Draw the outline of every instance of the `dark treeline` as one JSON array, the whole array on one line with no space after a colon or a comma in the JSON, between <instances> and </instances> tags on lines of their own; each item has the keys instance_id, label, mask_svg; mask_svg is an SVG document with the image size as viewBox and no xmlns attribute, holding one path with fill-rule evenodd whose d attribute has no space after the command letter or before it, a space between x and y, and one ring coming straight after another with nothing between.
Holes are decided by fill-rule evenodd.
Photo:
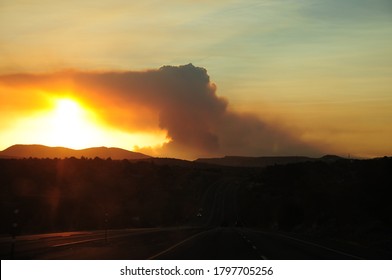
<instances>
[{"instance_id":1,"label":"dark treeline","mask_svg":"<svg viewBox=\"0 0 392 280\"><path fill-rule=\"evenodd\" d=\"M137 161L67 158L69 159L0 159L1 233L8 234L15 230L14 223L18 234L96 229L113 228L146 227L189 225L193 225L205 191L224 182L234 182L238 187L238 225L269 230L277 230L322 237L334 238L384 248L392 251L391 239L392 233L392 158L386 158L367 160L350 160L316 161L273 166L262 168L226 167L193 163L179 164L167 160L164 164L158 164L152 160Z\"/></svg>"},{"instance_id":2,"label":"dark treeline","mask_svg":"<svg viewBox=\"0 0 392 280\"><path fill-rule=\"evenodd\" d=\"M290 232L295 232L305 235L332 238L382 248L392 251L392 158L385 158L366 160L340 160L329 162L307 162L284 165L270 166L258 172L247 187L242 189L240 196L243 221L247 226Z\"/></svg>"},{"instance_id":3,"label":"dark treeline","mask_svg":"<svg viewBox=\"0 0 392 280\"><path fill-rule=\"evenodd\" d=\"M186 224L195 214L199 206L200 199L205 188L220 177L219 172L178 166L158 165L148 161L131 162L127 160L119 161L113 160L68 158L70 159L20 159L16 160L0 159L1 225L1 233L9 233L12 224L17 221L20 233L67 231L89 229L102 229L106 227L104 220L108 219L108 227L116 228L162 226ZM17 208L18 213L14 213Z\"/></svg>"}]
</instances>

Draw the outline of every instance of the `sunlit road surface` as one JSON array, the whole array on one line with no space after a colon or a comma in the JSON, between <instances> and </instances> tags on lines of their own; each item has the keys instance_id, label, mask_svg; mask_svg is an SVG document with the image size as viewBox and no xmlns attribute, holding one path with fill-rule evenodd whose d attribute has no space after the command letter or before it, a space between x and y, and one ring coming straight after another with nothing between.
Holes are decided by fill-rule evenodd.
<instances>
[{"instance_id":1,"label":"sunlit road surface","mask_svg":"<svg viewBox=\"0 0 392 280\"><path fill-rule=\"evenodd\" d=\"M111 230L106 233L102 231L60 233L36 235L22 236L16 238L13 253L12 250L12 238L0 238L0 247L1 259L8 259L12 258L17 259L146 259L153 255L198 232L197 230L185 228L183 229L173 229L169 228L165 229L152 228L150 229L139 229Z\"/></svg>"}]
</instances>

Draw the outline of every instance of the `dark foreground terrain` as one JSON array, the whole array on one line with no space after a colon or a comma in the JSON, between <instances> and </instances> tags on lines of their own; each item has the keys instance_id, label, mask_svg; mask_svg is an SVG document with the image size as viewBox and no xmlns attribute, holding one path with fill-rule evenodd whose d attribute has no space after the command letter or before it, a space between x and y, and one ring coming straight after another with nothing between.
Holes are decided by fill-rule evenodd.
<instances>
[{"instance_id":1,"label":"dark foreground terrain","mask_svg":"<svg viewBox=\"0 0 392 280\"><path fill-rule=\"evenodd\" d=\"M149 159L137 161L68 158L64 159L0 159L1 226L0 253L2 259L185 259L392 259L392 205L390 201L392 193L392 158L384 158L369 160L350 160L338 158L327 160L300 162L263 167L224 166L164 159Z\"/></svg>"}]
</instances>

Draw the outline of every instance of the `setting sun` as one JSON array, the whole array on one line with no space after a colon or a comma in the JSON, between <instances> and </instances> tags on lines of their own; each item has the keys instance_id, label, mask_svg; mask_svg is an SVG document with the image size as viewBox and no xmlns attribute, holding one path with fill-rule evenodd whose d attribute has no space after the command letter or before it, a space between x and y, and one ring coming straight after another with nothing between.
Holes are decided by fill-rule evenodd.
<instances>
[{"instance_id":1,"label":"setting sun","mask_svg":"<svg viewBox=\"0 0 392 280\"><path fill-rule=\"evenodd\" d=\"M59 146L76 149L80 149L98 146L105 146L118 147L130 150L145 148L153 149L161 146L169 141L167 137L167 132L163 130L158 129L154 131L143 132L135 131L136 132L123 131L109 126L95 113L93 108L90 108L74 98L64 97L50 97L49 108L38 110L30 115L14 120L13 125L4 136L11 142L5 143L4 147L9 146L15 143L24 144L38 143L50 146Z\"/></svg>"},{"instance_id":2,"label":"setting sun","mask_svg":"<svg viewBox=\"0 0 392 280\"><path fill-rule=\"evenodd\" d=\"M55 106L52 112L49 113L47 117L49 120L50 128L48 132L49 139L58 145L74 148L81 148L95 142L103 136L100 130L94 122L92 113L82 107L78 102L71 99L59 99L55 101Z\"/></svg>"},{"instance_id":3,"label":"setting sun","mask_svg":"<svg viewBox=\"0 0 392 280\"><path fill-rule=\"evenodd\" d=\"M78 103L70 99L60 99L55 103L57 103L56 112L58 117L61 122L67 123L68 121L68 117L71 117L73 120L80 116L81 112L82 114L82 109Z\"/></svg>"}]
</instances>

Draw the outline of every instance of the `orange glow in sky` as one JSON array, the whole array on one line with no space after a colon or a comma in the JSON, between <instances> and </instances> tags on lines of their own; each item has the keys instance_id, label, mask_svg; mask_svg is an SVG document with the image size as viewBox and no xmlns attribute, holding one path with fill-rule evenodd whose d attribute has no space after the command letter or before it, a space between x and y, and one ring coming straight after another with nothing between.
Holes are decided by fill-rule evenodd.
<instances>
[{"instance_id":1,"label":"orange glow in sky","mask_svg":"<svg viewBox=\"0 0 392 280\"><path fill-rule=\"evenodd\" d=\"M3 133L3 138L2 149L14 144L26 144L37 143L52 146L60 146L77 149L100 146L107 146L120 147L125 149L132 150L137 146L139 148L147 147L152 148L161 146L168 141L165 131L139 132L132 133L123 131L107 126L94 111L75 99L71 98L63 98L53 97L50 102L51 106L47 109L38 111L30 115L25 116L13 121L13 126ZM9 141L4 144L4 140Z\"/></svg>"}]
</instances>

